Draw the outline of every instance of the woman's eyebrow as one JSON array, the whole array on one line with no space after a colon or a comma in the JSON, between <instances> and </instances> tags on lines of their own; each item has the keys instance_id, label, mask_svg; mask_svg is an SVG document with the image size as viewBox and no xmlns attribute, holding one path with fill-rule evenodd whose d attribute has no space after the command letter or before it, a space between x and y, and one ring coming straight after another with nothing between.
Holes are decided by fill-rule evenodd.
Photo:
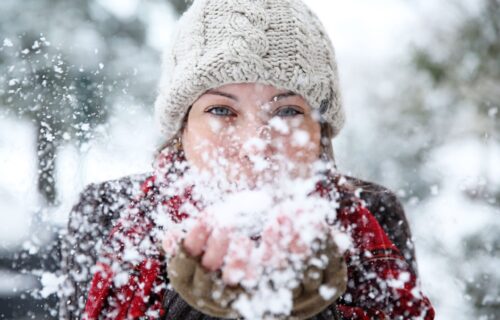
<instances>
[{"instance_id":1,"label":"woman's eyebrow","mask_svg":"<svg viewBox=\"0 0 500 320\"><path fill-rule=\"evenodd\" d=\"M270 100L274 102L292 96L297 96L298 94L292 91L287 91L289 92L282 93L275 96Z\"/></svg>"},{"instance_id":2,"label":"woman's eyebrow","mask_svg":"<svg viewBox=\"0 0 500 320\"><path fill-rule=\"evenodd\" d=\"M211 94L218 95L229 98L233 100L238 101L238 98L235 96L228 93L223 92L211 89L211 90L206 91L205 95L206 94Z\"/></svg>"},{"instance_id":3,"label":"woman's eyebrow","mask_svg":"<svg viewBox=\"0 0 500 320\"><path fill-rule=\"evenodd\" d=\"M207 91L206 90L205 94L209 94L218 95L229 98L233 100L238 101L237 97L231 94L220 91L213 89L211 89ZM288 91L274 96L271 100L272 101L278 101L285 98L293 96L297 96L298 94L292 91Z\"/></svg>"}]
</instances>

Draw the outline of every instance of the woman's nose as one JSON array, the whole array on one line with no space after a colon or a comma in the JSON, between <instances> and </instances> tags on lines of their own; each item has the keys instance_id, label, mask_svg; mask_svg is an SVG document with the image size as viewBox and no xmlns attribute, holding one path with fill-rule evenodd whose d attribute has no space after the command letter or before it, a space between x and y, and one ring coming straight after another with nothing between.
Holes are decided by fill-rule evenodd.
<instances>
[{"instance_id":1,"label":"woman's nose","mask_svg":"<svg viewBox=\"0 0 500 320\"><path fill-rule=\"evenodd\" d=\"M271 129L269 125L261 125L257 130L257 137L267 144L270 144L272 136L272 134Z\"/></svg>"},{"instance_id":2,"label":"woman's nose","mask_svg":"<svg viewBox=\"0 0 500 320\"><path fill-rule=\"evenodd\" d=\"M239 155L241 159L248 160L253 160L257 157L266 159L266 160L270 158L273 152L272 147L272 129L266 124L261 124L247 129L246 133L243 138L241 147L239 151Z\"/></svg>"}]
</instances>

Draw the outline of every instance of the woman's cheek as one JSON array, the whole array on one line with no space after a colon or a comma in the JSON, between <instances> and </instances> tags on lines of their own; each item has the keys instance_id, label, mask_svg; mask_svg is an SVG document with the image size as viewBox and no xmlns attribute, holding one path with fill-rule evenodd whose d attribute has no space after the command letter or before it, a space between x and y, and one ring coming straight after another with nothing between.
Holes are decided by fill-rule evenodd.
<instances>
[{"instance_id":1,"label":"woman's cheek","mask_svg":"<svg viewBox=\"0 0 500 320\"><path fill-rule=\"evenodd\" d=\"M287 159L297 164L306 164L314 162L319 156L319 137L313 136L306 131L302 130L297 130L286 138L287 139L282 139L281 148L284 152L283 153Z\"/></svg>"},{"instance_id":2,"label":"woman's cheek","mask_svg":"<svg viewBox=\"0 0 500 320\"><path fill-rule=\"evenodd\" d=\"M238 165L239 155L241 147L233 132L227 128L222 127L215 135L215 133L210 136L206 144L205 153L207 156L207 161L211 163L211 167L216 173L219 169L223 169L227 174L233 167Z\"/></svg>"},{"instance_id":3,"label":"woman's cheek","mask_svg":"<svg viewBox=\"0 0 500 320\"><path fill-rule=\"evenodd\" d=\"M316 160L319 155L320 145L320 139L321 133L319 124L309 115L308 116L293 118L288 120L282 121L284 123L279 127L285 127L289 129L282 133L281 134L281 146L278 146L289 160L299 163L311 162Z\"/></svg>"},{"instance_id":4,"label":"woman's cheek","mask_svg":"<svg viewBox=\"0 0 500 320\"><path fill-rule=\"evenodd\" d=\"M214 139L214 137L209 128L200 123L199 125L192 125L189 131L184 135L184 148L187 160L198 169L204 171L210 169L215 158L214 152L217 143Z\"/></svg>"}]
</instances>

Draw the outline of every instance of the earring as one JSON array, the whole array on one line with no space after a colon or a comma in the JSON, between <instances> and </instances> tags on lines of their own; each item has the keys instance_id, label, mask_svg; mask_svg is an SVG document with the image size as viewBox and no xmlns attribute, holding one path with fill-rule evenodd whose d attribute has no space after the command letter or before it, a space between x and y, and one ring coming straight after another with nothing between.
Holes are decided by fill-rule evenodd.
<instances>
[{"instance_id":1,"label":"earring","mask_svg":"<svg viewBox=\"0 0 500 320\"><path fill-rule=\"evenodd\" d=\"M176 150L177 151L181 151L182 149L182 140L180 136L178 136L174 139L173 143L174 141L174 147Z\"/></svg>"}]
</instances>

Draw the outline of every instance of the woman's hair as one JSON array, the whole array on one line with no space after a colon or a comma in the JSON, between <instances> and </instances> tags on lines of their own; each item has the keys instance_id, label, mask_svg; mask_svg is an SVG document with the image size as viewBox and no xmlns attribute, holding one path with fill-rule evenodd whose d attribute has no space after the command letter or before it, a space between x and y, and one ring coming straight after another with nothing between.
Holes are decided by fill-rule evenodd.
<instances>
[{"instance_id":1,"label":"woman's hair","mask_svg":"<svg viewBox=\"0 0 500 320\"><path fill-rule=\"evenodd\" d=\"M333 148L332 141L333 135L333 131L332 125L326 122L322 122L320 123L321 129L321 137L320 139L321 151L320 153L323 160L332 162L335 168L336 168L336 166Z\"/></svg>"}]
</instances>

